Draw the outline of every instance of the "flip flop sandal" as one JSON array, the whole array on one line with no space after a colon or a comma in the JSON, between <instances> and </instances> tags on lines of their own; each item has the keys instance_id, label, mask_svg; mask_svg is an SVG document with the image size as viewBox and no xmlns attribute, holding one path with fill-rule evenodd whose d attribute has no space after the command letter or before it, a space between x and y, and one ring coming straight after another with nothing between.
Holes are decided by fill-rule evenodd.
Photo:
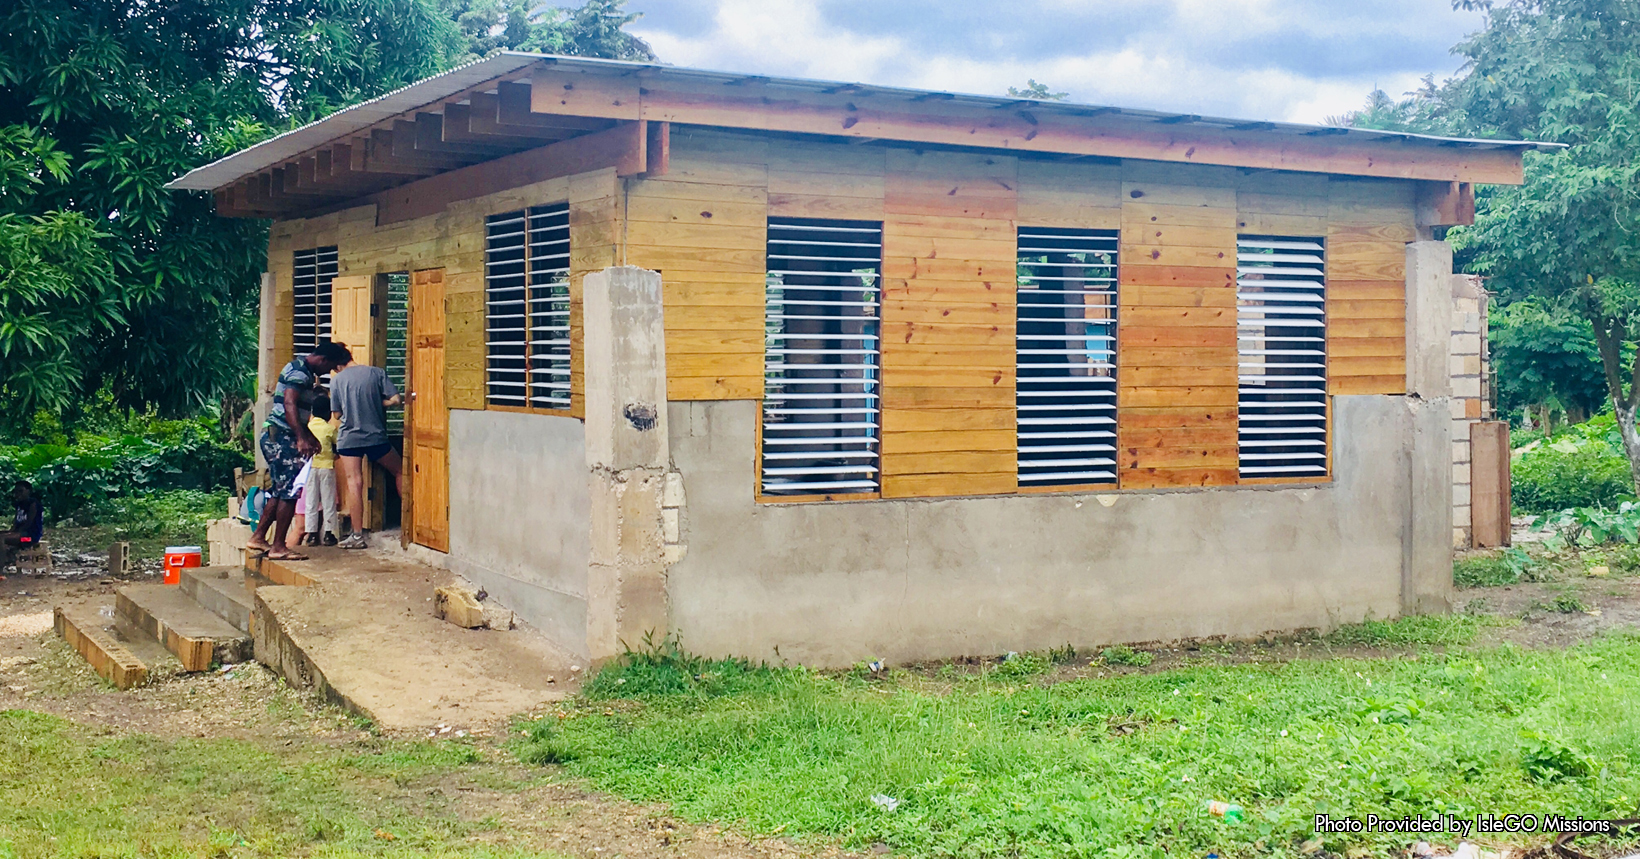
<instances>
[{"instance_id":1,"label":"flip flop sandal","mask_svg":"<svg viewBox=\"0 0 1640 859\"><path fill-rule=\"evenodd\" d=\"M309 556L296 552L290 552L280 555L276 555L269 552L264 555L268 560L283 561L303 561L312 560Z\"/></svg>"}]
</instances>

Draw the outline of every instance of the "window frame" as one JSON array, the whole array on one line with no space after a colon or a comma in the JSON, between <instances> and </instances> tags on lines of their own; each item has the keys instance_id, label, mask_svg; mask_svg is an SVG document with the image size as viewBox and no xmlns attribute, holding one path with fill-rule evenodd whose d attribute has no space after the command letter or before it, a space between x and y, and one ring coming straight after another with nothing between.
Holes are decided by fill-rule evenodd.
<instances>
[{"instance_id":1,"label":"window frame","mask_svg":"<svg viewBox=\"0 0 1640 859\"><path fill-rule=\"evenodd\" d=\"M1239 485L1287 484L1329 482L1334 479L1332 457L1332 403L1330 369L1330 317L1327 311L1328 290L1327 237L1238 233L1236 290L1237 328L1237 476ZM1270 462L1281 456L1311 458L1315 455L1304 450L1319 445L1319 465L1248 465L1245 457L1253 455ZM1280 446L1279 441L1249 441L1249 435L1300 437L1319 435L1319 439ZM1294 391L1294 399L1252 402L1246 397L1286 389ZM1285 271L1291 274L1277 287L1260 287L1266 278L1251 276L1260 272ZM1266 374L1249 372L1247 367L1268 366L1308 372ZM1248 427L1249 407L1257 405L1260 420L1281 426ZM1309 349L1303 329L1319 329L1319 346ZM1283 303L1274 318L1289 325L1269 325L1272 298ZM1275 256L1286 249L1288 258L1254 267L1260 256ZM1250 442L1260 449L1287 448L1289 453L1247 453ZM1285 418L1270 415L1279 409L1292 416ZM1306 269L1305 256L1313 257L1313 269ZM1319 427L1302 427L1302 423L1319 421ZM1246 343L1257 343L1263 348L1248 350ZM1269 328L1288 333L1271 337ZM1271 380L1280 382L1283 387L1269 387ZM1313 390L1297 387L1315 383ZM1302 395L1315 397L1309 400L1295 398ZM1249 384L1260 379L1266 384Z\"/></svg>"},{"instance_id":2,"label":"window frame","mask_svg":"<svg viewBox=\"0 0 1640 859\"><path fill-rule=\"evenodd\" d=\"M763 390L757 414L755 496L759 502L777 503L868 500L882 498L882 427L883 221L875 220L767 216L765 246ZM769 465L771 435L807 422L777 420L771 409L795 416L814 412L800 403L809 399L834 415L832 429L841 441L814 445L835 448L804 459L800 434L778 439L792 449L772 451L787 456L772 462L815 463L808 469L846 469L835 476L870 473L869 488L864 480L812 480L784 492L768 485L769 469L802 469L804 465ZM851 367L846 360L835 362L845 375L805 383L784 375L794 368L787 358L799 354L822 358L854 355L863 358ZM848 239L848 233L868 233L856 247L875 247L872 260L849 258L843 244L835 251L812 251L805 259L801 247L826 248L825 239ZM839 265L862 263L848 272L775 267L782 261L823 262L829 252L838 254ZM835 308L836 314L784 313L787 292L806 289L817 297L791 302L814 308ZM785 388L799 386L859 387L860 392L795 392L799 404L786 406L794 394ZM787 323L793 320L827 326L826 330L788 334ZM815 236L807 242L773 236L782 231ZM821 345L792 347L787 344L804 334ZM813 278L821 283L792 285L785 282L788 277ZM869 421L847 420L843 415L870 414ZM850 320L859 320L860 331L845 331ZM852 317L843 312L852 307L868 313ZM774 253L776 245L795 246L793 251ZM842 464L823 465L827 452ZM851 277L859 279L857 285L840 282ZM842 404L854 401L864 401L859 407ZM853 465L869 456L869 464ZM778 361L780 376L771 371ZM846 298L858 290L859 299ZM867 430L863 436L847 433ZM867 450L850 449L863 444Z\"/></svg>"},{"instance_id":3,"label":"window frame","mask_svg":"<svg viewBox=\"0 0 1640 859\"><path fill-rule=\"evenodd\" d=\"M574 243L568 200L494 213L484 218L484 409L489 410L572 416L576 398L573 379L575 341L573 321L572 252ZM522 388L522 395L497 396L496 358L521 363L521 368L500 371L520 380L501 380L498 384ZM519 298L506 300L524 305L519 313L495 313L495 292L522 290ZM497 247L495 227L518 223L518 232L502 234L510 242ZM537 338L534 332L561 316L561 331ZM516 341L495 342L492 335L503 331L519 335ZM521 350L519 355L497 355L496 346ZM548 390L563 393L538 396L535 389L552 385ZM492 269L502 265L519 269L497 273ZM496 328L498 318L511 322L507 328ZM493 285L501 279L517 280L504 286ZM537 349L548 349L545 363ZM541 380L562 377L562 383ZM546 249L561 244L562 251Z\"/></svg>"}]
</instances>

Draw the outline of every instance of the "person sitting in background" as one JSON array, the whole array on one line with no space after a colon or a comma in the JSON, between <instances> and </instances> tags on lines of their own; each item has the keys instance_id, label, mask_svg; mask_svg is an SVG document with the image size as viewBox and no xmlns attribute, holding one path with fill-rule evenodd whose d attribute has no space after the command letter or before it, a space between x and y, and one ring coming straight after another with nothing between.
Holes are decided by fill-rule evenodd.
<instances>
[{"instance_id":1,"label":"person sitting in background","mask_svg":"<svg viewBox=\"0 0 1640 859\"><path fill-rule=\"evenodd\" d=\"M331 386L332 404L340 413L336 450L346 484L352 532L338 544L343 549L362 549L368 546L363 499L363 475L366 461L378 464L392 474L402 498L403 490L400 455L388 440L385 409L401 404L403 398L381 367L349 363L334 375Z\"/></svg>"},{"instance_id":2,"label":"person sitting in background","mask_svg":"<svg viewBox=\"0 0 1640 859\"><path fill-rule=\"evenodd\" d=\"M341 344L327 341L318 345L312 353L292 361L281 371L273 395L273 405L258 445L268 468L271 486L269 492L270 500L259 521L257 530L247 542L247 548L265 553L271 560L307 560L306 556L291 550L286 542L298 492L296 482L310 456L319 451L319 444L308 427L319 376L352 361L351 353Z\"/></svg>"},{"instance_id":3,"label":"person sitting in background","mask_svg":"<svg viewBox=\"0 0 1640 859\"><path fill-rule=\"evenodd\" d=\"M18 551L38 546L43 537L43 504L34 492L31 482L19 479L14 485L12 495L15 510L13 523L10 529L0 534L6 550L8 564ZM6 578L0 574L0 582Z\"/></svg>"},{"instance_id":4,"label":"person sitting in background","mask_svg":"<svg viewBox=\"0 0 1640 859\"><path fill-rule=\"evenodd\" d=\"M310 461L310 474L304 491L306 499L306 544L315 546L320 545L334 546L338 543L339 522L335 465L335 442L338 427L333 419L329 395L321 394L315 398L308 427L320 444L320 448Z\"/></svg>"}]
</instances>

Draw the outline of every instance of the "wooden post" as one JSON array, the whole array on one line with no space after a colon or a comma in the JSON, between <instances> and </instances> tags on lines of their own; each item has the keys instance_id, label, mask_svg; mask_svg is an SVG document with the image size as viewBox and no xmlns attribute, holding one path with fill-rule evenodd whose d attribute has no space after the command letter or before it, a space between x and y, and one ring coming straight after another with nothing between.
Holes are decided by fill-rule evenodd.
<instances>
[{"instance_id":1,"label":"wooden post","mask_svg":"<svg viewBox=\"0 0 1640 859\"><path fill-rule=\"evenodd\" d=\"M1472 512L1473 545L1477 548L1508 546L1511 542L1511 491L1509 429L1506 421L1483 421L1471 424Z\"/></svg>"}]
</instances>

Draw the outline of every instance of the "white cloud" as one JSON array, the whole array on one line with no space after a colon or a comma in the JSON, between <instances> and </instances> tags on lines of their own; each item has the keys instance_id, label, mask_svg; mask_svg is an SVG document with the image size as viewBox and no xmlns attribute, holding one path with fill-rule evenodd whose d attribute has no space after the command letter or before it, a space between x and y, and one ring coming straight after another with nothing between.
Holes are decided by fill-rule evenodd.
<instances>
[{"instance_id":1,"label":"white cloud","mask_svg":"<svg viewBox=\"0 0 1640 859\"><path fill-rule=\"evenodd\" d=\"M1007 8L969 0L695 0L679 6L645 9L641 0L633 7L649 14L633 28L669 63L710 69L999 95L1032 77L1069 94L1076 101L1234 117L1314 122L1359 106L1375 85L1395 95L1414 87L1423 74L1449 75L1458 65L1444 50L1477 24L1476 16L1453 13L1445 0L1047 0L1017 0Z\"/></svg>"}]
</instances>

